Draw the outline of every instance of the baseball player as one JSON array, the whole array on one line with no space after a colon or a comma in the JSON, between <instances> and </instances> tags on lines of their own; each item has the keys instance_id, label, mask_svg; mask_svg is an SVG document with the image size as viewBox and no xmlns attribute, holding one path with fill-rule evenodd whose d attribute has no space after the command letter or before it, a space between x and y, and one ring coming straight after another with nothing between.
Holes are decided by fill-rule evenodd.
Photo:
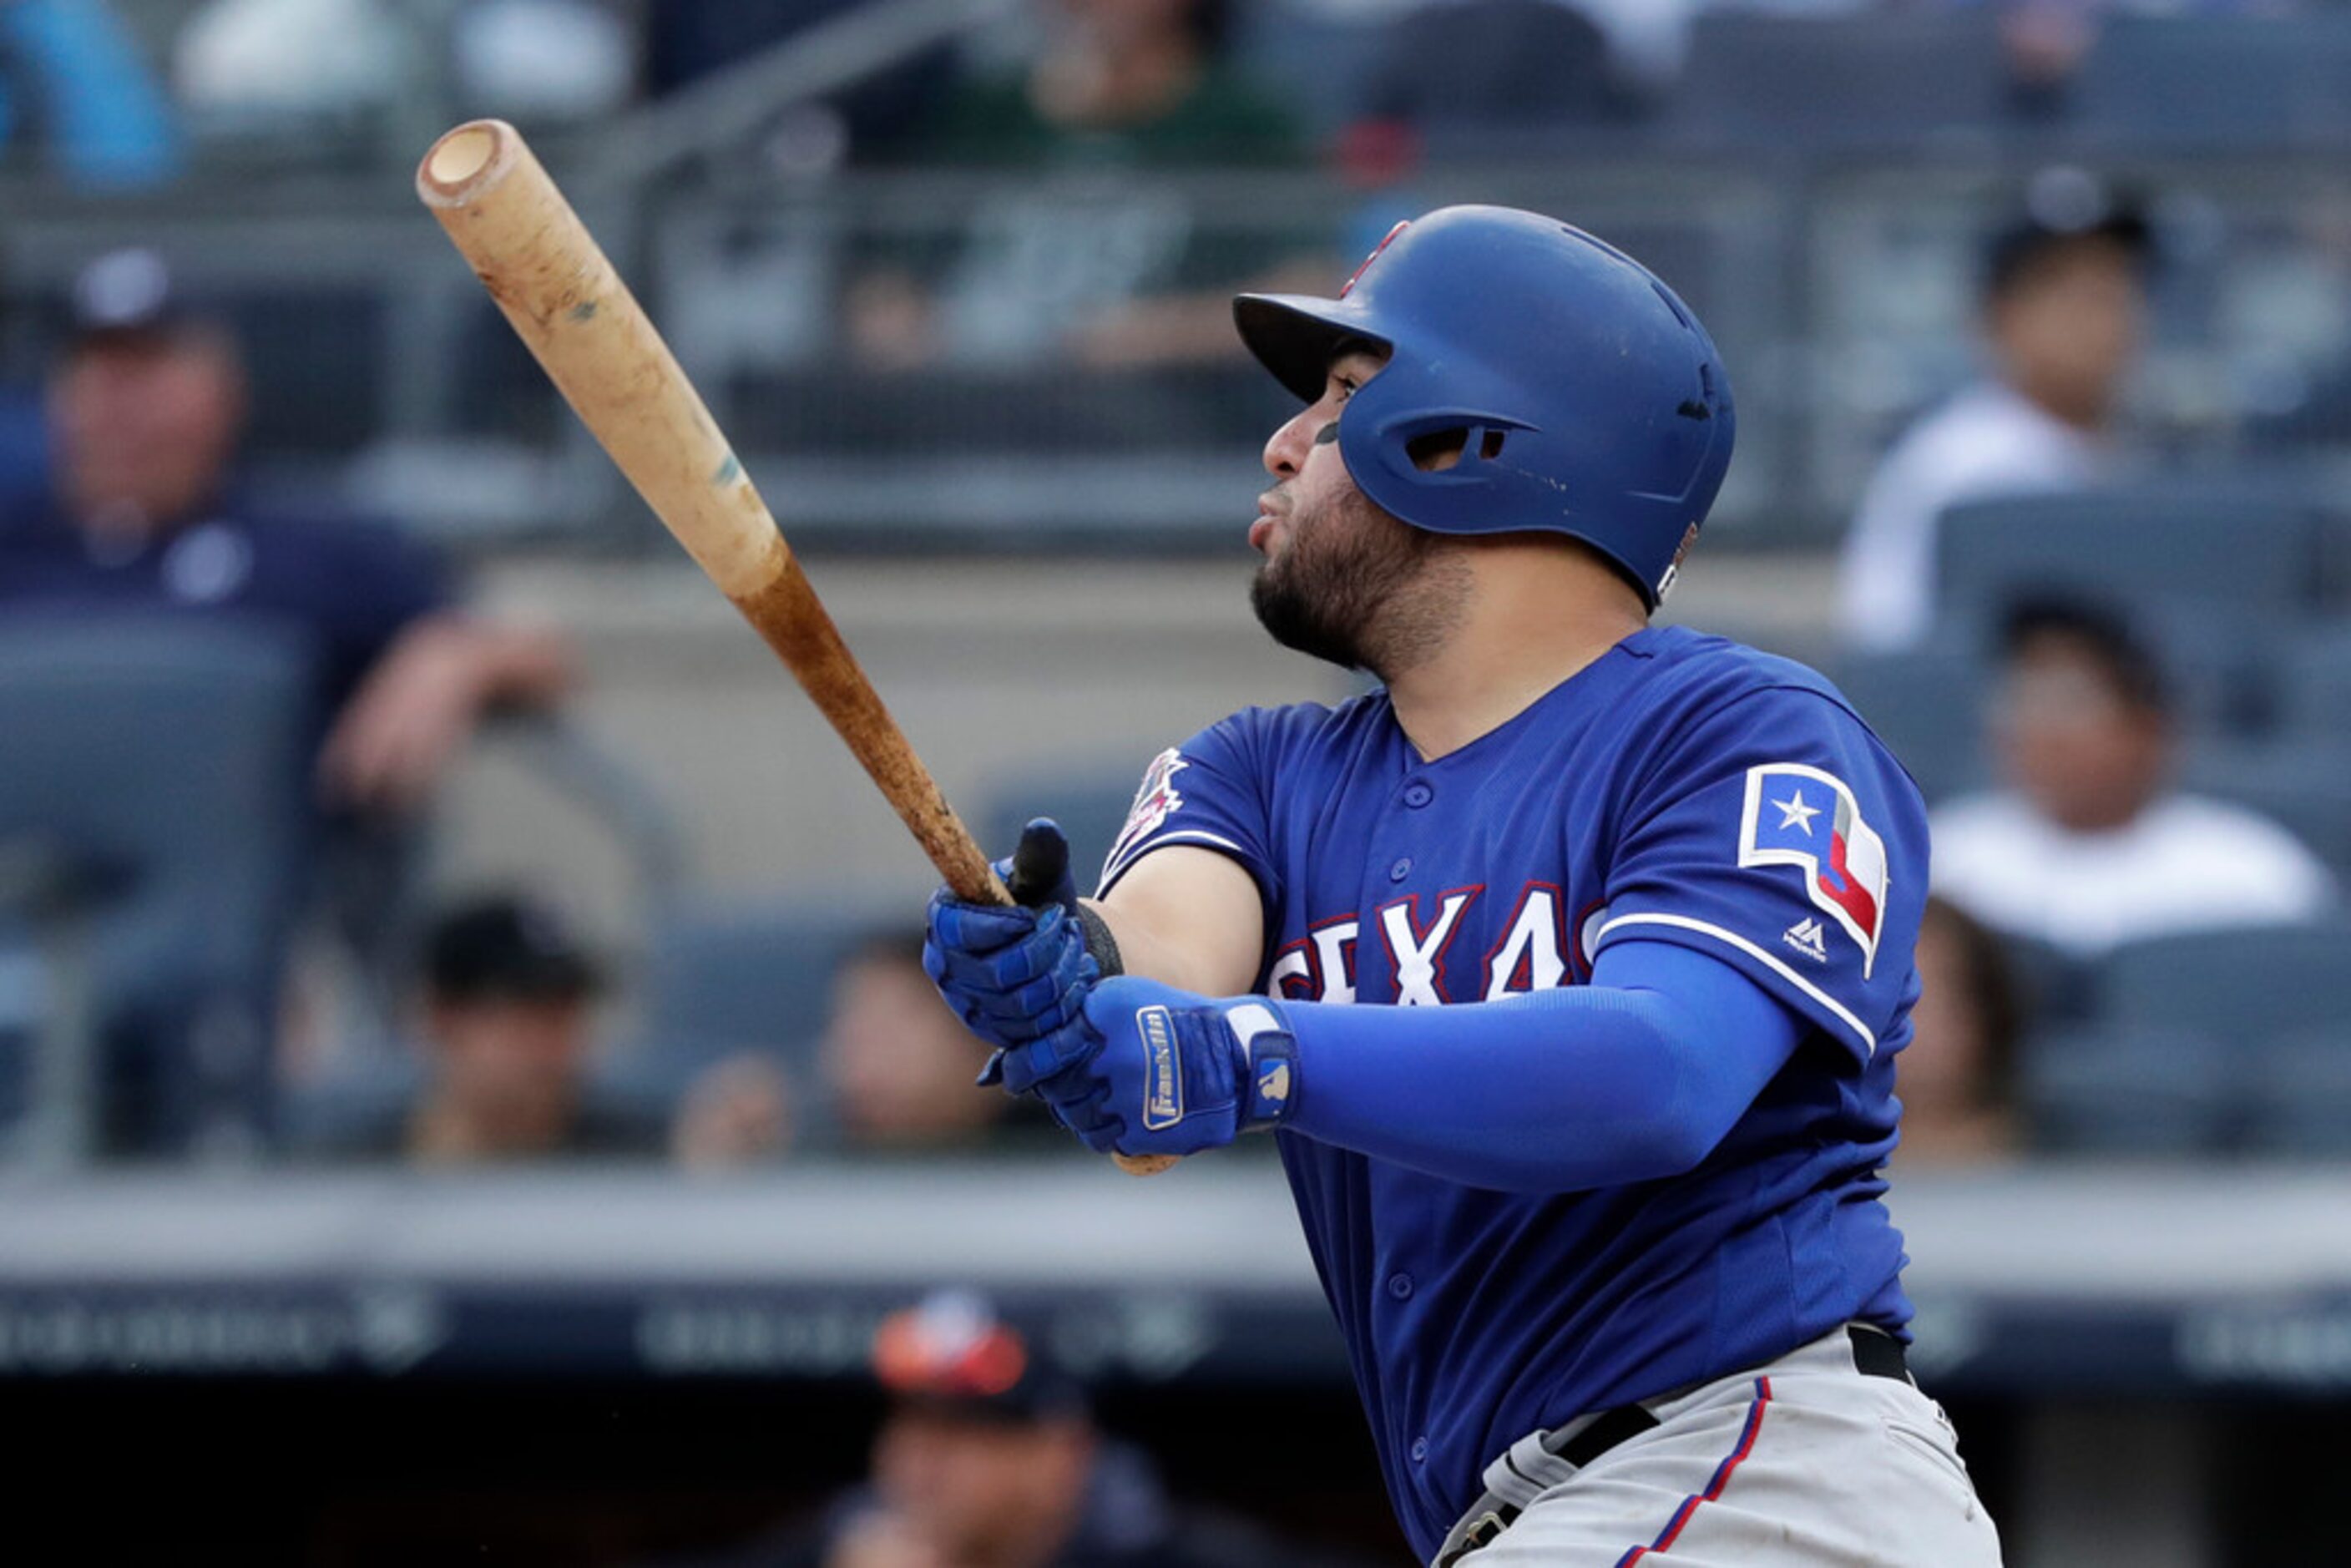
<instances>
[{"instance_id":1,"label":"baseball player","mask_svg":"<svg viewBox=\"0 0 2351 1568\"><path fill-rule=\"evenodd\" d=\"M1008 912L934 898L926 964L970 1028L999 1048L989 1076L1032 1094L1093 1149L1184 1156L1272 1128L1320 1276L1344 1337L1394 1506L1417 1555L1437 1565L1884 1565L1980 1568L2000 1551L1943 1416L1907 1375L1901 1241L1879 1199L1897 1124L1893 1060L1907 1040L1928 845L1915 786L1835 690L1810 669L1650 619L1698 533L1731 457L1734 404L1716 349L1687 307L1636 262L1577 229L1525 211L1455 206L1398 227L1334 299L1243 295L1235 316L1249 348L1307 406L1267 444L1253 603L1286 645L1377 675L1382 688L1341 706L1243 711L1155 759L1092 901L1057 893Z\"/></svg>"}]
</instances>

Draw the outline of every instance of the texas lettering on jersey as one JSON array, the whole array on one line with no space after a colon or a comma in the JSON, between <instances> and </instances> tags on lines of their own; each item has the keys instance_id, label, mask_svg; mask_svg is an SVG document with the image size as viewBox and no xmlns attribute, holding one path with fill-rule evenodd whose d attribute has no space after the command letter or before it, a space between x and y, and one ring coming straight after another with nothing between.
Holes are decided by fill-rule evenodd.
<instances>
[{"instance_id":1,"label":"texas lettering on jersey","mask_svg":"<svg viewBox=\"0 0 2351 1568\"><path fill-rule=\"evenodd\" d=\"M1588 978L1592 956L1589 941L1605 912L1596 906L1578 922L1577 946L1570 946L1562 891L1552 883L1528 882L1520 892L1499 939L1472 964L1464 966L1453 951L1473 906L1489 894L1483 885L1457 889L1437 895L1433 909L1424 915L1418 895L1408 895L1378 906L1370 925L1373 940L1394 983L1395 1006L1433 1006L1462 1001L1493 1001ZM1295 1001L1353 1003L1357 994L1358 956L1366 922L1351 913L1316 924L1306 936L1287 944L1274 957L1267 978L1267 995Z\"/></svg>"}]
</instances>

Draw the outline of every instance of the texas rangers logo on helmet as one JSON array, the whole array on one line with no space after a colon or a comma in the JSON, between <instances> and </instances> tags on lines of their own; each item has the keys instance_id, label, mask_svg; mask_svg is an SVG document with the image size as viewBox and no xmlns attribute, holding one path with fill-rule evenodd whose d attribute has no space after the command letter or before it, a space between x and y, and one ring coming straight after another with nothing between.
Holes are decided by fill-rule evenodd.
<instances>
[{"instance_id":1,"label":"texas rangers logo on helmet","mask_svg":"<svg viewBox=\"0 0 2351 1568\"><path fill-rule=\"evenodd\" d=\"M1339 291L1338 298L1346 299L1364 275L1395 240L1411 226L1409 219L1396 223L1364 258Z\"/></svg>"},{"instance_id":2,"label":"texas rangers logo on helmet","mask_svg":"<svg viewBox=\"0 0 2351 1568\"><path fill-rule=\"evenodd\" d=\"M1884 841L1865 821L1851 790L1838 778L1818 768L1796 763L1758 765L1748 771L1740 840L1740 866L1793 865L1802 871L1810 902L1834 919L1863 950L1865 979L1870 975L1882 929L1887 882L1887 857Z\"/></svg>"}]
</instances>

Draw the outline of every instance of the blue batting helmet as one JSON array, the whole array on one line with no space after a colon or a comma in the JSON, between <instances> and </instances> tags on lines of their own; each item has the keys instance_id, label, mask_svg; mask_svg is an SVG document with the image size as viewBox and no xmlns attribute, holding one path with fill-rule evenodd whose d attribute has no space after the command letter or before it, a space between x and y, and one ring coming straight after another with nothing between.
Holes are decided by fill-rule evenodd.
<instances>
[{"instance_id":1,"label":"blue batting helmet","mask_svg":"<svg viewBox=\"0 0 2351 1568\"><path fill-rule=\"evenodd\" d=\"M1244 294L1235 300L1236 322L1247 345L1290 392L1311 402L1322 397L1333 354L1350 341L1367 340L1389 351L1386 367L1351 399L1339 423L1339 452L1356 486L1377 505L1412 526L1451 535L1551 530L1581 539L1620 567L1655 607L1718 494L1732 452L1736 417L1727 375L1708 333L1673 292L1637 262L1581 230L1533 213L1491 206L1453 206L1396 227L1335 298ZM1413 450L1426 436L1462 432L1461 460L1442 472L1421 469Z\"/></svg>"}]
</instances>

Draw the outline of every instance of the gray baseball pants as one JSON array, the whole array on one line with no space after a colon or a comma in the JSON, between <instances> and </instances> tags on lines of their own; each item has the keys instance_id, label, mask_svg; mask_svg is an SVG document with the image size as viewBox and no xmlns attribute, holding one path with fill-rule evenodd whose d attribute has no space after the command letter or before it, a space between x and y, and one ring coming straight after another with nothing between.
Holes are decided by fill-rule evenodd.
<instances>
[{"instance_id":1,"label":"gray baseball pants","mask_svg":"<svg viewBox=\"0 0 2351 1568\"><path fill-rule=\"evenodd\" d=\"M1765 1365L1643 1403L1656 1425L1624 1438L1579 1467L1558 1456L1592 1416L1522 1438L1484 1472L1489 1492L1454 1528L1432 1568L1633 1568L1636 1563L1676 1568L1998 1568L2001 1553L1996 1528L1977 1497L1944 1412L1905 1377L1861 1374L1853 1333L1842 1328Z\"/></svg>"}]
</instances>

